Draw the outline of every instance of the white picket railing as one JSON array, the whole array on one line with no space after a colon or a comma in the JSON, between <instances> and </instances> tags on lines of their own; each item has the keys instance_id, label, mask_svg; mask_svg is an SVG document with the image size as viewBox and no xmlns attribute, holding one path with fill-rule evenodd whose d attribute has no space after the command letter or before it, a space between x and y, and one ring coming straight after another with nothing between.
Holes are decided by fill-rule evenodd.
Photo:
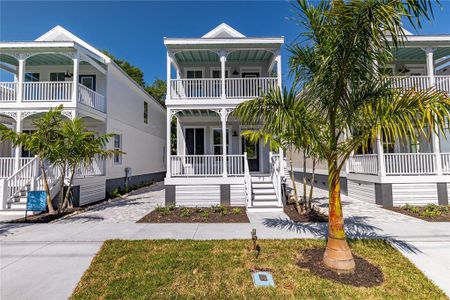
<instances>
[{"instance_id":1,"label":"white picket railing","mask_svg":"<svg viewBox=\"0 0 450 300\"><path fill-rule=\"evenodd\" d=\"M243 176L244 174L244 155L227 155L227 171L228 175L233 176Z\"/></svg>"},{"instance_id":2,"label":"white picket railing","mask_svg":"<svg viewBox=\"0 0 450 300\"><path fill-rule=\"evenodd\" d=\"M247 154L247 152L244 152L244 183L246 195L246 204L247 208L251 207L252 205L252 185L250 171L248 163Z\"/></svg>"},{"instance_id":3,"label":"white picket railing","mask_svg":"<svg viewBox=\"0 0 450 300\"><path fill-rule=\"evenodd\" d=\"M72 101L72 92L73 82L24 82L23 85L23 101L27 101L31 102L36 101L50 101L57 102Z\"/></svg>"},{"instance_id":4,"label":"white picket railing","mask_svg":"<svg viewBox=\"0 0 450 300\"><path fill-rule=\"evenodd\" d=\"M365 155L355 155L350 157L348 163L349 161L349 172L351 173L370 174L377 174L378 172L377 154L367 154Z\"/></svg>"},{"instance_id":5,"label":"white picket railing","mask_svg":"<svg viewBox=\"0 0 450 300\"><path fill-rule=\"evenodd\" d=\"M450 76L446 75L435 75L434 77L435 85L436 89L442 91L449 93L450 93Z\"/></svg>"},{"instance_id":6,"label":"white picket railing","mask_svg":"<svg viewBox=\"0 0 450 300\"><path fill-rule=\"evenodd\" d=\"M92 90L81 84L78 84L78 102L88 106L102 112L106 112L106 110L105 97L99 93L96 92Z\"/></svg>"},{"instance_id":7,"label":"white picket railing","mask_svg":"<svg viewBox=\"0 0 450 300\"><path fill-rule=\"evenodd\" d=\"M6 191L6 196L4 201L3 199L3 207L7 203L12 201L15 197L19 195L19 193L27 187L27 185L31 185L34 177L36 176L38 167L38 156L27 162L22 168L21 168L11 176L4 180L5 189Z\"/></svg>"},{"instance_id":8,"label":"white picket railing","mask_svg":"<svg viewBox=\"0 0 450 300\"><path fill-rule=\"evenodd\" d=\"M277 88L277 78L270 77L266 78L226 78L226 98L255 98L267 94L268 92Z\"/></svg>"},{"instance_id":9,"label":"white picket railing","mask_svg":"<svg viewBox=\"0 0 450 300\"><path fill-rule=\"evenodd\" d=\"M223 155L174 155L170 157L170 164L171 176L175 177L180 176L186 177L195 176L221 176L223 168Z\"/></svg>"},{"instance_id":10,"label":"white picket railing","mask_svg":"<svg viewBox=\"0 0 450 300\"><path fill-rule=\"evenodd\" d=\"M203 98L220 98L222 93L222 83L221 79L212 78L210 79L202 78L204 79L172 79L170 83L171 91L171 99L194 98L200 99Z\"/></svg>"},{"instance_id":11,"label":"white picket railing","mask_svg":"<svg viewBox=\"0 0 450 300\"><path fill-rule=\"evenodd\" d=\"M13 175L15 171L15 158L13 157L0 157L0 178L5 178L9 177ZM20 169L26 164L34 158L28 158L20 157L18 163L18 169Z\"/></svg>"},{"instance_id":12,"label":"white picket railing","mask_svg":"<svg viewBox=\"0 0 450 300\"><path fill-rule=\"evenodd\" d=\"M54 164L52 164L45 168L47 180L48 185L50 193L50 197L53 199L57 194L60 190L60 186L62 178L61 169ZM46 191L45 190L45 186L44 182L43 173L41 173L36 179L36 190Z\"/></svg>"},{"instance_id":13,"label":"white picket railing","mask_svg":"<svg viewBox=\"0 0 450 300\"><path fill-rule=\"evenodd\" d=\"M16 82L0 82L0 102L15 102L17 99L17 95L18 83Z\"/></svg>"},{"instance_id":14,"label":"white picket railing","mask_svg":"<svg viewBox=\"0 0 450 300\"><path fill-rule=\"evenodd\" d=\"M83 165L76 168L74 177L81 178L79 177L94 176L101 176L105 175L105 160L103 159L94 159L90 165L86 166Z\"/></svg>"},{"instance_id":15,"label":"white picket railing","mask_svg":"<svg viewBox=\"0 0 450 300\"><path fill-rule=\"evenodd\" d=\"M413 89L419 90L423 90L427 89L431 87L431 83L430 78L429 76L391 76L387 78L391 81L390 87L391 86L392 88L396 88L404 90Z\"/></svg>"},{"instance_id":16,"label":"white picket railing","mask_svg":"<svg viewBox=\"0 0 450 300\"><path fill-rule=\"evenodd\" d=\"M450 153L441 153L441 159L442 169L442 173L447 175L450 174Z\"/></svg>"},{"instance_id":17,"label":"white picket railing","mask_svg":"<svg viewBox=\"0 0 450 300\"><path fill-rule=\"evenodd\" d=\"M385 166L387 175L403 175L426 174L436 174L436 155L432 153L395 153L391 154L385 154L384 157Z\"/></svg>"},{"instance_id":18,"label":"white picket railing","mask_svg":"<svg viewBox=\"0 0 450 300\"><path fill-rule=\"evenodd\" d=\"M282 175L281 172L282 166L281 168L282 161L279 154L275 154L271 152L269 153L270 167L270 174L272 179L272 183L275 191L278 202L279 207L280 206L282 205L281 200L281 179Z\"/></svg>"}]
</instances>

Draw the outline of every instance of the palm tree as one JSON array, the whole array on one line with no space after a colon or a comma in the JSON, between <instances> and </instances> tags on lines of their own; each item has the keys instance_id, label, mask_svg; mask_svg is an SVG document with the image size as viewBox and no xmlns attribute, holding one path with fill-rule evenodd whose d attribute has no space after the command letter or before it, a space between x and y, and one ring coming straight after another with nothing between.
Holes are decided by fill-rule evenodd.
<instances>
[{"instance_id":1,"label":"palm tree","mask_svg":"<svg viewBox=\"0 0 450 300\"><path fill-rule=\"evenodd\" d=\"M64 155L65 165L68 167L70 176L66 193L60 209L64 210L72 205L69 201L74 177L77 167L81 166L90 167L95 159L103 159L108 158L115 154L122 153L122 151L105 149L109 139L112 137L112 134L103 134L99 135L93 131L89 131L84 125L82 118L73 118L75 119L63 122L61 130L62 139L60 141L62 150L64 148L65 157Z\"/></svg>"},{"instance_id":2,"label":"palm tree","mask_svg":"<svg viewBox=\"0 0 450 300\"><path fill-rule=\"evenodd\" d=\"M428 135L427 127L439 132L443 130L445 118L449 116L450 108L450 101L447 96L434 90L422 92L412 91L405 93L389 88L389 80L381 75L380 69L393 59L392 47L388 40L388 34L395 48L401 44L405 36L402 27L402 17L407 17L415 26L420 26L420 18L431 18L431 1L425 0L375 0L323 1L316 5L312 5L306 0L297 0L299 21L306 30L303 36L307 39L304 43L295 44L289 49L292 53L290 64L297 83L303 88L302 94L318 114L325 116L323 141L318 141L318 146L326 159L328 166L329 198L329 218L327 246L324 255L324 265L341 272L350 272L354 270L355 263L346 240L340 194L339 173L353 150L367 145L367 141L383 136L385 140L393 140L408 136L414 136L418 130ZM345 132L349 130L353 133L344 139Z\"/></svg>"},{"instance_id":3,"label":"palm tree","mask_svg":"<svg viewBox=\"0 0 450 300\"><path fill-rule=\"evenodd\" d=\"M233 114L244 123L251 125L262 125L258 130L250 130L243 133L245 137L253 141L257 141L263 139L266 143L270 140L271 148L281 147L284 150L289 152L290 166L290 174L293 187L296 208L300 213L300 206L298 202L298 194L294 177L292 159L293 153L295 149L302 149L308 137L314 134L313 129L311 125L314 120L315 116L309 109L308 103L299 99L294 88L288 91L285 87L283 91L279 88L269 92L261 97L244 102L237 106Z\"/></svg>"},{"instance_id":4,"label":"palm tree","mask_svg":"<svg viewBox=\"0 0 450 300\"><path fill-rule=\"evenodd\" d=\"M27 150L40 157L39 162L44 184L44 188L47 194L47 206L50 214L56 213L53 207L47 177L46 168L44 164L44 159L47 159L51 162L55 162L60 155L57 143L61 138L60 129L62 121L61 114L63 107L60 106L50 110L40 118L33 120L33 125L35 126L36 130L31 133L16 133L15 131L3 128L1 131L2 135L2 140L11 140L14 146L22 145Z\"/></svg>"}]
</instances>

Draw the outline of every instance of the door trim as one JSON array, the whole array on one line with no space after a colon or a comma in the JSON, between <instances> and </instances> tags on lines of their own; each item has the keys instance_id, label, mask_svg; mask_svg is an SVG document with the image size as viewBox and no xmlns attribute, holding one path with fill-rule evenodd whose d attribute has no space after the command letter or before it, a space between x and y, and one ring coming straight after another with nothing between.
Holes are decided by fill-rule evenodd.
<instances>
[{"instance_id":1,"label":"door trim","mask_svg":"<svg viewBox=\"0 0 450 300\"><path fill-rule=\"evenodd\" d=\"M258 155L259 153L259 171L256 172L260 173L263 173L263 159L264 161L263 152L263 141L260 140L258 144L259 144ZM242 140L243 138L240 134L239 136L239 150L240 154L243 154L243 149ZM252 128L247 128L239 126L239 132L242 133L242 131L249 130Z\"/></svg>"}]
</instances>

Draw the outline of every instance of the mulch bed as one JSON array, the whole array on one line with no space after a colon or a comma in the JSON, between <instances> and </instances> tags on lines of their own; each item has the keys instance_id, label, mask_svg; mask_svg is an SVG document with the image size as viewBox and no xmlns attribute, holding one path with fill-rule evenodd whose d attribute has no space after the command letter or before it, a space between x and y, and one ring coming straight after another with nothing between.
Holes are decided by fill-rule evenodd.
<instances>
[{"instance_id":1,"label":"mulch bed","mask_svg":"<svg viewBox=\"0 0 450 300\"><path fill-rule=\"evenodd\" d=\"M78 213L83 211L86 209L82 208L72 208L63 212L54 214L44 213L37 214L33 215L28 215L26 219L24 218L15 219L7 221L7 223L49 223L55 220L74 213Z\"/></svg>"},{"instance_id":2,"label":"mulch bed","mask_svg":"<svg viewBox=\"0 0 450 300\"><path fill-rule=\"evenodd\" d=\"M353 255L355 261L356 267L354 272L349 274L340 274L335 271L330 269L324 265L323 260L324 248L313 248L311 249L307 249L300 252L300 259L297 263L297 265L308 270L315 275L320 277L344 284L359 287L372 287L381 285L384 281L383 273L378 267L370 263L366 260L358 256Z\"/></svg>"},{"instance_id":3,"label":"mulch bed","mask_svg":"<svg viewBox=\"0 0 450 300\"><path fill-rule=\"evenodd\" d=\"M177 207L165 210L162 208L158 208L148 214L136 222L139 223L249 223L249 220L246 214L245 208L241 207L225 207L226 211L222 206L220 213L218 209L212 208L197 208Z\"/></svg>"},{"instance_id":4,"label":"mulch bed","mask_svg":"<svg viewBox=\"0 0 450 300\"><path fill-rule=\"evenodd\" d=\"M429 217L420 215L420 214L409 211L400 207L392 207L390 208L386 208L386 209L399 213L413 217L427 221L432 222L450 222L450 213L444 213L443 211L441 215L431 216ZM422 211L426 208L422 207L419 207L419 211L423 212Z\"/></svg>"},{"instance_id":5,"label":"mulch bed","mask_svg":"<svg viewBox=\"0 0 450 300\"><path fill-rule=\"evenodd\" d=\"M313 208L311 211L300 214L297 211L294 204L287 204L284 208L284 212L292 221L301 223L304 222L328 222L328 216L320 212L317 208Z\"/></svg>"}]
</instances>

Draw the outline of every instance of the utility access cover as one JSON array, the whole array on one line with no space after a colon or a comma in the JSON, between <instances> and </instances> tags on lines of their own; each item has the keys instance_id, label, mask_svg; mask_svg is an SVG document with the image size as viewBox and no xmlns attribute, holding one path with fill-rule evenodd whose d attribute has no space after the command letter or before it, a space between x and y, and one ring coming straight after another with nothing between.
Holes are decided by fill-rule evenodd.
<instances>
[{"instance_id":1,"label":"utility access cover","mask_svg":"<svg viewBox=\"0 0 450 300\"><path fill-rule=\"evenodd\" d=\"M268 272L264 271L255 271L257 272L252 272L252 276L254 285L257 287L275 287L275 286L272 274Z\"/></svg>"}]
</instances>

